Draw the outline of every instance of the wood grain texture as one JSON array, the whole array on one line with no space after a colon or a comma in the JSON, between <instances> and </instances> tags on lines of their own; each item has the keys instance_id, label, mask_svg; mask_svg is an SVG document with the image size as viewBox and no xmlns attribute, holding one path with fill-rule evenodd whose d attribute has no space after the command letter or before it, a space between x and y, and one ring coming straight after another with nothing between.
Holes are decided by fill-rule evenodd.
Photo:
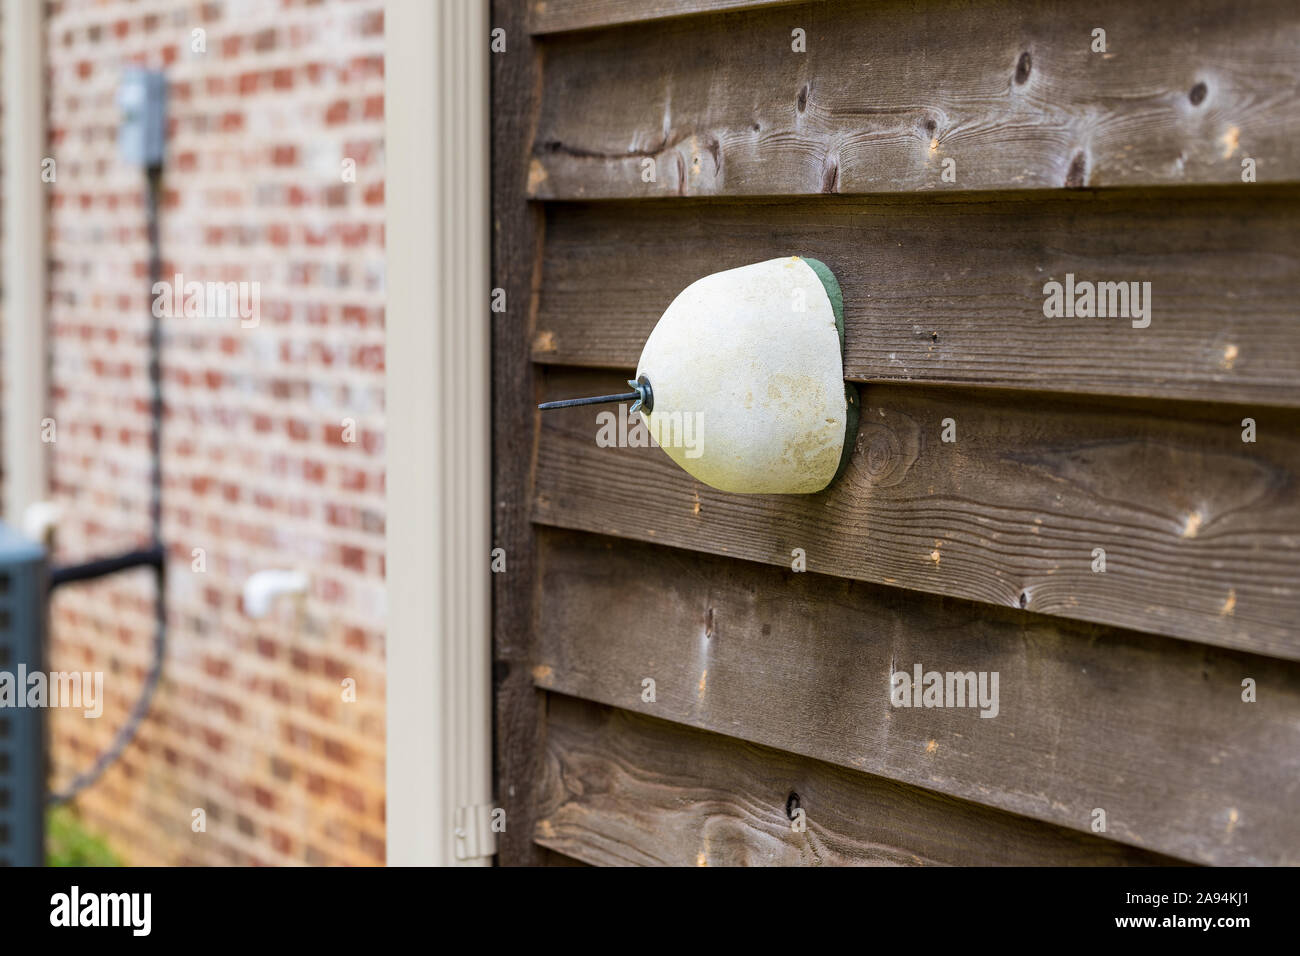
<instances>
[{"instance_id":1,"label":"wood grain texture","mask_svg":"<svg viewBox=\"0 0 1300 956\"><path fill-rule=\"evenodd\" d=\"M763 203L560 204L549 207L534 360L546 363L634 369L648 334L677 293L705 274L789 254L817 257L835 271L845 296L846 377L863 382L907 381L1300 406L1300 312L1294 286L1300 271L1300 194L1233 193L1190 198L1114 196L967 202L889 202L833 198ZM1124 318L1045 318L1043 284L1064 281L1067 273L1086 281L1150 282L1151 324L1143 329Z\"/></svg>"},{"instance_id":2,"label":"wood grain texture","mask_svg":"<svg viewBox=\"0 0 1300 956\"><path fill-rule=\"evenodd\" d=\"M536 302L535 291L543 230L539 212L528 204L524 192L527 158L537 107L539 55L525 31L526 0L493 0L492 22L513 38L506 53L492 56L492 286L506 290L506 312L492 314L493 452L493 547L505 549L507 573L493 573L493 629L496 784L498 804L506 810L508 828L498 836L498 863L544 865L549 860L532 841L534 769L542 747L541 696L530 686L529 673L533 633L533 532L527 504L533 492L534 384L528 354Z\"/></svg>"},{"instance_id":3,"label":"wood grain texture","mask_svg":"<svg viewBox=\"0 0 1300 956\"><path fill-rule=\"evenodd\" d=\"M669 549L571 533L542 536L541 646L534 678L548 689L709 730L1089 833L1095 807L1107 811L1107 838L1198 862L1224 864L1294 864L1300 861L1300 823L1292 812L1300 792L1300 667L1279 661L1168 640ZM919 664L927 671L999 673L998 715L985 719L973 708L897 708L890 705L890 674ZM1242 679L1256 681L1258 703L1242 702ZM655 702L643 700L643 679L655 680Z\"/></svg>"},{"instance_id":4,"label":"wood grain texture","mask_svg":"<svg viewBox=\"0 0 1300 956\"><path fill-rule=\"evenodd\" d=\"M1036 0L969 3L964 0L872 0L801 5L571 34L547 43L542 109L529 181L532 196L546 199L1072 188L1242 182L1242 159L1253 158L1259 183L1300 180L1300 9L1290 0L1263 0L1248 7L1234 0L1188 0L1179 4L1097 0L1084 9L1074 0ZM1092 29L1106 29L1107 52L1092 52ZM792 29L806 32L806 53L792 52ZM942 180L947 160L955 161L955 183Z\"/></svg>"},{"instance_id":5,"label":"wood grain texture","mask_svg":"<svg viewBox=\"0 0 1300 956\"><path fill-rule=\"evenodd\" d=\"M580 868L586 868L592 864L574 857L539 845L540 865L551 867Z\"/></svg>"},{"instance_id":6,"label":"wood grain texture","mask_svg":"<svg viewBox=\"0 0 1300 956\"><path fill-rule=\"evenodd\" d=\"M579 30L703 13L715 13L797 2L797 0L531 0L529 26L534 34Z\"/></svg>"},{"instance_id":7,"label":"wood grain texture","mask_svg":"<svg viewBox=\"0 0 1300 956\"><path fill-rule=\"evenodd\" d=\"M587 862L608 865L1166 865L1174 861L1134 848L766 748L552 694L537 841ZM804 812L805 832L796 832L786 809Z\"/></svg>"},{"instance_id":8,"label":"wood grain texture","mask_svg":"<svg viewBox=\"0 0 1300 956\"><path fill-rule=\"evenodd\" d=\"M546 524L649 541L790 567L792 549L805 549L808 570L1178 637L1300 660L1300 413L1289 410L1260 411L1256 443L1242 443L1241 410L1216 406L1093 399L1088 403L1012 392L880 385L864 388L862 418L851 462L827 491L807 496L733 495L695 482L658 448L598 447L598 408L549 411L542 418L535 519ZM553 369L543 383L547 399L609 391L610 374ZM944 419L954 420L956 442L941 442ZM1105 550L1105 573L1092 570L1097 548ZM699 432L707 448L708 421Z\"/></svg>"}]
</instances>

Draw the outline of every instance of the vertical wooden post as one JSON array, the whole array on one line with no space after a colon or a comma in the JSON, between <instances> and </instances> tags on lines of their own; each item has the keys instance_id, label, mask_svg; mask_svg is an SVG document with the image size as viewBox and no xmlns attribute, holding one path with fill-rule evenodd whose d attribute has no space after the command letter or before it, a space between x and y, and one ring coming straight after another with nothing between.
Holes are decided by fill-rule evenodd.
<instances>
[{"instance_id":1,"label":"vertical wooden post","mask_svg":"<svg viewBox=\"0 0 1300 956\"><path fill-rule=\"evenodd\" d=\"M492 168L493 286L504 291L506 311L493 315L493 547L504 550L508 570L493 576L497 794L507 813L507 829L498 840L501 864L546 864L551 856L534 842L536 811L535 786L539 773L543 736L544 694L535 688L532 671L535 636L535 535L531 519L537 440L537 418L531 346L535 322L543 230L541 209L528 201L526 186L540 99L540 56L527 28L527 0L493 0L491 28L506 48L492 54Z\"/></svg>"}]
</instances>

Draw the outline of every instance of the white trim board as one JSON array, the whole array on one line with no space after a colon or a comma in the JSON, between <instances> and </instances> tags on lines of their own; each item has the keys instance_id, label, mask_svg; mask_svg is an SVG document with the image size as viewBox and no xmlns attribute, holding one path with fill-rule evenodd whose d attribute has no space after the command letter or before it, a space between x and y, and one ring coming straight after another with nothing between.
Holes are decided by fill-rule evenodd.
<instances>
[{"instance_id":1,"label":"white trim board","mask_svg":"<svg viewBox=\"0 0 1300 956\"><path fill-rule=\"evenodd\" d=\"M494 851L491 834L470 822L488 819L492 802L490 574L489 139L488 4L483 0L388 0L385 6L387 283L386 339L387 497L387 860L390 865L488 864Z\"/></svg>"},{"instance_id":2,"label":"white trim board","mask_svg":"<svg viewBox=\"0 0 1300 956\"><path fill-rule=\"evenodd\" d=\"M44 499L47 487L47 454L41 439L41 423L47 409L46 296L46 229L47 185L42 178L42 163L46 156L44 49L44 4L25 0L3 0L3 131L4 135L3 220L3 414L4 518L13 526L22 527L26 508Z\"/></svg>"}]
</instances>

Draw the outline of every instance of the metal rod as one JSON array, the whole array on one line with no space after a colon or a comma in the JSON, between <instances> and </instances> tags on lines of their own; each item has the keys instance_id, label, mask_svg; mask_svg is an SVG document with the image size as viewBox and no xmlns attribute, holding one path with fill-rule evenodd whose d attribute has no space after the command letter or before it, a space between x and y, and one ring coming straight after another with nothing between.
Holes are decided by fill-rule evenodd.
<instances>
[{"instance_id":1,"label":"metal rod","mask_svg":"<svg viewBox=\"0 0 1300 956\"><path fill-rule=\"evenodd\" d=\"M538 408L542 410L607 403L612 403L636 400L642 396L637 390L629 393L613 395L608 395L548 402L539 404Z\"/></svg>"},{"instance_id":2,"label":"metal rod","mask_svg":"<svg viewBox=\"0 0 1300 956\"><path fill-rule=\"evenodd\" d=\"M50 571L49 584L51 588L70 583L95 579L134 568L146 566L161 569L165 560L165 551L161 545L156 545L147 549L133 551L72 565L57 566Z\"/></svg>"}]
</instances>

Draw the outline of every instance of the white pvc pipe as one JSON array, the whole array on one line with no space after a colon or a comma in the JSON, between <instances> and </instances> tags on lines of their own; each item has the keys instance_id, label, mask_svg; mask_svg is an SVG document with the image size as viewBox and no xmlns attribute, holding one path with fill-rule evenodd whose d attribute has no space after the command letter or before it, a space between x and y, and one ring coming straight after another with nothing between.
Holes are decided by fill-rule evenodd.
<instances>
[{"instance_id":1,"label":"white pvc pipe","mask_svg":"<svg viewBox=\"0 0 1300 956\"><path fill-rule=\"evenodd\" d=\"M261 618L266 616L277 598L288 595L301 596L307 594L309 587L309 578L305 572L294 570L272 569L257 572L248 578L243 589L243 602L245 613L254 618Z\"/></svg>"}]
</instances>

